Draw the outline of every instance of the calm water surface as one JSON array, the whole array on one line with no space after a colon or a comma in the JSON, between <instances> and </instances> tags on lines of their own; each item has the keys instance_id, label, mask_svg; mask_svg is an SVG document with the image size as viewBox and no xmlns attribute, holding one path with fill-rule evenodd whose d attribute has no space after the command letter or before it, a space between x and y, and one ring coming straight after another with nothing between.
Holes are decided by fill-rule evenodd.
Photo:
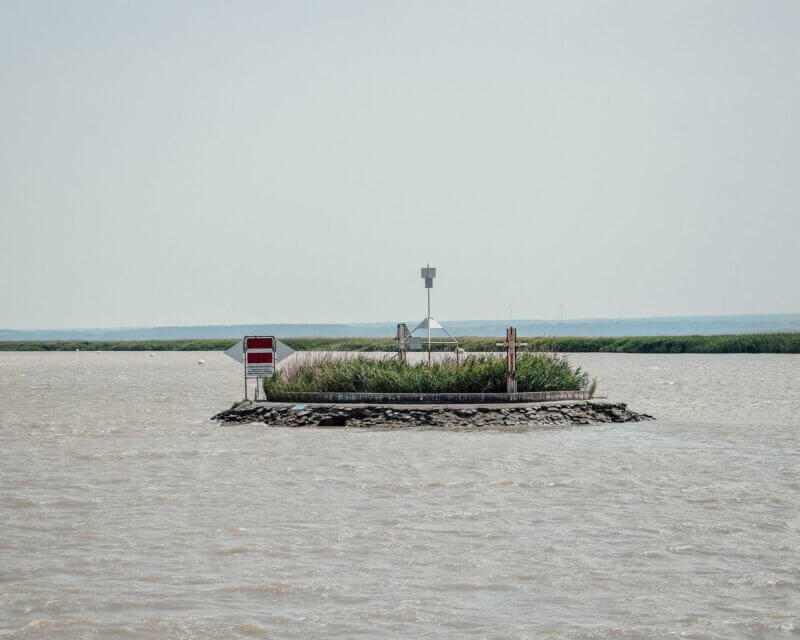
<instances>
[{"instance_id":1,"label":"calm water surface","mask_svg":"<svg viewBox=\"0 0 800 640\"><path fill-rule=\"evenodd\" d=\"M357 637L604 638L783 638L800 636L800 422L800 356L698 356L576 355L572 359L600 377L600 393L657 416L656 422L510 431L289 429L254 426L218 427L207 418L241 396L241 369L221 353L0 353L0 638L234 638Z\"/></svg>"}]
</instances>

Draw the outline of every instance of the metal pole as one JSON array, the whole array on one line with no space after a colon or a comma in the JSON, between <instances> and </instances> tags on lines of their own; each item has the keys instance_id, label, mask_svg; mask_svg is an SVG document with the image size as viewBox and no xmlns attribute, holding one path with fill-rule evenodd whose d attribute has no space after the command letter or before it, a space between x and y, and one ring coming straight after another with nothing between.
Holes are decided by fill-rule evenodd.
<instances>
[{"instance_id":1,"label":"metal pole","mask_svg":"<svg viewBox=\"0 0 800 640\"><path fill-rule=\"evenodd\" d=\"M406 341L407 329L405 324L398 324L396 338L398 354L398 361L405 364L407 360L406 355L406 348L407 346Z\"/></svg>"},{"instance_id":2,"label":"metal pole","mask_svg":"<svg viewBox=\"0 0 800 640\"><path fill-rule=\"evenodd\" d=\"M427 313L428 327L428 364L431 365L431 331L430 322L431 318L430 303L430 288L428 288L427 291L428 309Z\"/></svg>"},{"instance_id":3,"label":"metal pole","mask_svg":"<svg viewBox=\"0 0 800 640\"><path fill-rule=\"evenodd\" d=\"M510 326L507 331L508 352L507 381L507 392L510 394L516 394L516 329Z\"/></svg>"},{"instance_id":4,"label":"metal pole","mask_svg":"<svg viewBox=\"0 0 800 640\"><path fill-rule=\"evenodd\" d=\"M511 346L509 347L510 367L510 374L508 386L508 394L517 394L516 363L517 347L526 345L523 343L519 343L517 340L517 331L515 327L509 327L509 341Z\"/></svg>"}]
</instances>

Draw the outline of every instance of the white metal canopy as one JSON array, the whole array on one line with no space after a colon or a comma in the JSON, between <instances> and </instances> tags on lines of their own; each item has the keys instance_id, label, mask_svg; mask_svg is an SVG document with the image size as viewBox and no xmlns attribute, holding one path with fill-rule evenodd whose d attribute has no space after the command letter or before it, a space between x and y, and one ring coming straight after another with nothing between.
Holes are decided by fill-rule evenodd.
<instances>
[{"instance_id":1,"label":"white metal canopy","mask_svg":"<svg viewBox=\"0 0 800 640\"><path fill-rule=\"evenodd\" d=\"M417 326L412 332L412 334L416 331L420 329L439 329L444 330L444 328L437 320L433 318L427 317L421 322Z\"/></svg>"}]
</instances>

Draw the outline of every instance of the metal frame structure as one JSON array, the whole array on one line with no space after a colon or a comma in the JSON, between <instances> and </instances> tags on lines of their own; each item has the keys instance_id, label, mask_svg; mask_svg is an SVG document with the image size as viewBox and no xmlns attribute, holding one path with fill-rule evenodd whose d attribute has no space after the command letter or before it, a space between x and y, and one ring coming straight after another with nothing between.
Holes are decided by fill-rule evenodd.
<instances>
[{"instance_id":1,"label":"metal frame structure","mask_svg":"<svg viewBox=\"0 0 800 640\"><path fill-rule=\"evenodd\" d=\"M427 317L414 328L408 337L407 346L412 347L415 343L414 335L419 329L427 330L427 340L428 362L430 365L432 360L431 351L431 345L436 344L453 344L457 350L459 342L444 326L431 316L431 290L433 287L433 281L436 276L436 268L429 265L421 268L421 277L425 282L425 287L427 291ZM440 330L446 334L449 339L439 340L433 340L431 331L436 329Z\"/></svg>"}]
</instances>

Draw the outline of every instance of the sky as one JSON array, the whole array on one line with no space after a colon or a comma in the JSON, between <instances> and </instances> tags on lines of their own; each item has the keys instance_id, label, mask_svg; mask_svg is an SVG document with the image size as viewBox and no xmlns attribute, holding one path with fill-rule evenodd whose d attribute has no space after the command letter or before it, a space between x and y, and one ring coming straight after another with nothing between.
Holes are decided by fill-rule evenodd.
<instances>
[{"instance_id":1,"label":"sky","mask_svg":"<svg viewBox=\"0 0 800 640\"><path fill-rule=\"evenodd\" d=\"M293 322L404 321L426 315L421 265L437 266L431 312L440 319L557 318L624 317L800 312L800 1L584 1L239 1L0 0L0 327L17 329Z\"/></svg>"}]
</instances>

